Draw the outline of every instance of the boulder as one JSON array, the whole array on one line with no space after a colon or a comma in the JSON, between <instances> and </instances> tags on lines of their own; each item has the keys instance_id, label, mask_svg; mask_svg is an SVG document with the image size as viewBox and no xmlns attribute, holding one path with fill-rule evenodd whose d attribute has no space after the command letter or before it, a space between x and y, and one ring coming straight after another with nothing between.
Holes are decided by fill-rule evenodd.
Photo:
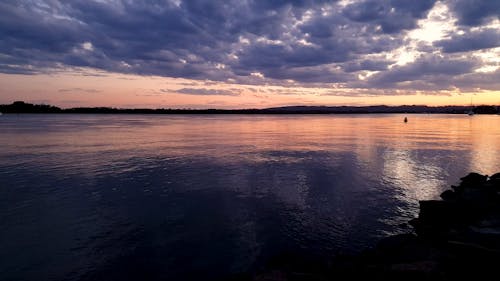
<instances>
[{"instance_id":1,"label":"boulder","mask_svg":"<svg viewBox=\"0 0 500 281\"><path fill-rule=\"evenodd\" d=\"M457 199L457 194L451 190L446 190L439 196L445 201L452 201Z\"/></svg>"},{"instance_id":2,"label":"boulder","mask_svg":"<svg viewBox=\"0 0 500 281\"><path fill-rule=\"evenodd\" d=\"M487 181L488 177L487 175L483 175L476 173L470 173L466 176L461 178L461 181L460 186L467 187L479 187L481 186Z\"/></svg>"},{"instance_id":3,"label":"boulder","mask_svg":"<svg viewBox=\"0 0 500 281\"><path fill-rule=\"evenodd\" d=\"M495 173L494 175L490 176L490 180L500 180L500 173Z\"/></svg>"},{"instance_id":4,"label":"boulder","mask_svg":"<svg viewBox=\"0 0 500 281\"><path fill-rule=\"evenodd\" d=\"M409 263L421 260L428 259L430 252L430 248L423 241L413 234L401 234L388 237L381 240L377 245L375 249L375 253L377 260L392 263Z\"/></svg>"},{"instance_id":5,"label":"boulder","mask_svg":"<svg viewBox=\"0 0 500 281\"><path fill-rule=\"evenodd\" d=\"M490 176L488 183L495 191L500 191L500 173L493 174L495 175Z\"/></svg>"},{"instance_id":6,"label":"boulder","mask_svg":"<svg viewBox=\"0 0 500 281\"><path fill-rule=\"evenodd\" d=\"M419 201L420 209L419 216L420 222L426 224L440 224L447 225L453 223L457 220L457 214L459 210L457 210L457 203L448 201L432 200L425 201Z\"/></svg>"},{"instance_id":7,"label":"boulder","mask_svg":"<svg viewBox=\"0 0 500 281\"><path fill-rule=\"evenodd\" d=\"M489 208L493 207L496 201L496 194L489 191L491 190L485 188L481 189L475 188L465 188L459 195L460 200L464 203L463 205L468 208L471 212L484 210L485 208Z\"/></svg>"}]
</instances>

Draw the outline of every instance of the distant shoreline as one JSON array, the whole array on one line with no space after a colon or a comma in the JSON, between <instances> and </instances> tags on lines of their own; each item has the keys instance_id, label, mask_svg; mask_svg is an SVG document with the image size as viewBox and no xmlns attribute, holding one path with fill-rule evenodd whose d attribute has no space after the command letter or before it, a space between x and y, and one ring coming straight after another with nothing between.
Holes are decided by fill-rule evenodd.
<instances>
[{"instance_id":1,"label":"distant shoreline","mask_svg":"<svg viewBox=\"0 0 500 281\"><path fill-rule=\"evenodd\" d=\"M33 104L17 101L11 104L0 105L0 112L5 114L14 113L34 113L39 114L43 113L60 114L76 113L79 114L246 114L250 115L259 114L271 115L276 114L378 114L388 114L392 113L399 114L463 114L472 110L475 114L500 114L500 106L484 105L476 106L472 108L469 106L428 106L414 105L392 106L381 105L377 106L292 106L258 109L152 109L129 109L105 107L83 107L64 109L54 106L42 104Z\"/></svg>"}]
</instances>

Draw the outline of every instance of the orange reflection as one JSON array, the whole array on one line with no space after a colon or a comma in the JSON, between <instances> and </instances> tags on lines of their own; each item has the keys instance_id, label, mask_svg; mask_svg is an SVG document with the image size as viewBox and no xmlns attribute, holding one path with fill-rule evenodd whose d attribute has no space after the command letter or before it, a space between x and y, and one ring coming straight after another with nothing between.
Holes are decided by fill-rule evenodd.
<instances>
[{"instance_id":1,"label":"orange reflection","mask_svg":"<svg viewBox=\"0 0 500 281\"><path fill-rule=\"evenodd\" d=\"M100 167L107 165L120 165L121 161L135 157L142 159L173 159L179 157L210 160L225 165L245 162L255 164L276 162L303 165L303 170L295 171L295 186L272 191L284 201L302 206L307 205L308 185L307 163L314 161L316 156L326 157L320 161L328 171L339 169L346 157L352 157L359 174L371 173L370 177L389 181L399 188L401 195L409 201L435 198L443 186L447 171L454 168L454 161L461 161L460 165L469 166L471 171L487 174L497 173L500 166L500 116L434 115L408 115L409 123L403 123L404 115L292 115L288 116L242 115L91 115L42 116L45 129L40 133L31 136L22 131L22 122L14 116L3 116L1 122L13 122L11 128L3 130L0 145L6 151L33 153L79 155L94 155L83 162L75 163L71 158L63 165L74 166L77 173L96 173ZM236 188L241 177L234 178ZM279 186L279 176L275 183ZM253 192L249 190L240 193Z\"/></svg>"}]
</instances>

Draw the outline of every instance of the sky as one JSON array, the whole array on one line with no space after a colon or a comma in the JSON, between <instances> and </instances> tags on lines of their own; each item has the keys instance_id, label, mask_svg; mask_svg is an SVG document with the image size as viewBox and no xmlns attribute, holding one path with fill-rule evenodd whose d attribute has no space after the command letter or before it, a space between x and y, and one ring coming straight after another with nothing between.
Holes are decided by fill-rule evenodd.
<instances>
[{"instance_id":1,"label":"sky","mask_svg":"<svg viewBox=\"0 0 500 281\"><path fill-rule=\"evenodd\" d=\"M69 1L1 0L0 5L0 103L10 103L17 100L56 105L61 107L102 106L137 108L260 108L290 105L392 105L415 104L437 105L500 104L500 1L490 0L343 0L339 1L313 0L147 0L103 0Z\"/></svg>"}]
</instances>

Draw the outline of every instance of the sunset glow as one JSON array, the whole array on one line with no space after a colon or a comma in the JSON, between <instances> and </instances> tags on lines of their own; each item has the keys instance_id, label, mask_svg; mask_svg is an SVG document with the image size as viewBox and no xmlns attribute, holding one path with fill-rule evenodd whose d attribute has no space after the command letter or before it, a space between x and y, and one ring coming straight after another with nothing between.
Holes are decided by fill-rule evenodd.
<instances>
[{"instance_id":1,"label":"sunset glow","mask_svg":"<svg viewBox=\"0 0 500 281\"><path fill-rule=\"evenodd\" d=\"M401 105L406 104L435 105L500 104L500 24L497 1L478 1L473 8L465 1L369 1L329 1L269 2L211 1L200 3L193 1L156 1L144 3L135 1L84 1L72 4L58 1L40 1L35 4L25 1L0 3L0 35L0 103L10 103L17 100L55 105L63 107L101 106L139 108L259 108L292 105Z\"/></svg>"}]
</instances>

